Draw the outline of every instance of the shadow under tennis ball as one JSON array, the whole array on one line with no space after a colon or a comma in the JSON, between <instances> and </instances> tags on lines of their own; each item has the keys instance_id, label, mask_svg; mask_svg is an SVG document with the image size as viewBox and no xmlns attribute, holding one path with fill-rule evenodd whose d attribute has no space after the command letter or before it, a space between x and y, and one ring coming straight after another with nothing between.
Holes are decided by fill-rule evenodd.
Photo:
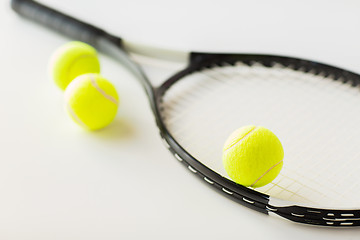
<instances>
[{"instance_id":1,"label":"shadow under tennis ball","mask_svg":"<svg viewBox=\"0 0 360 240\"><path fill-rule=\"evenodd\" d=\"M134 136L135 130L135 129L128 119L118 117L114 119L114 120L111 124L104 128L96 131L93 131L93 135L94 135L99 138L101 138L107 140L117 140L130 138Z\"/></svg>"}]
</instances>

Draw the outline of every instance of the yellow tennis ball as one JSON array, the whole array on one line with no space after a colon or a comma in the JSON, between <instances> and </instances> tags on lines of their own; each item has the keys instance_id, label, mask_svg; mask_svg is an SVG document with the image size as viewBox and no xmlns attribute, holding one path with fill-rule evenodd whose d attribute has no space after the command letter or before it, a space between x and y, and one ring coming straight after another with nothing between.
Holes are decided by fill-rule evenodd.
<instances>
[{"instance_id":1,"label":"yellow tennis ball","mask_svg":"<svg viewBox=\"0 0 360 240\"><path fill-rule=\"evenodd\" d=\"M116 115L118 107L119 99L116 89L111 83L100 75L90 73L88 74L84 74L79 76L72 81L66 89L64 94L67 111L73 120L81 126L90 130L95 130L103 128L112 122Z\"/></svg>"},{"instance_id":2,"label":"yellow tennis ball","mask_svg":"<svg viewBox=\"0 0 360 240\"><path fill-rule=\"evenodd\" d=\"M57 49L53 54L50 61L49 66L49 70L50 74L59 88L63 90L67 87L70 82L78 76L87 73L100 73L100 66L99 61L97 57L97 53L95 49L89 45L82 42L74 41L66 44Z\"/></svg>"},{"instance_id":3,"label":"yellow tennis ball","mask_svg":"<svg viewBox=\"0 0 360 240\"><path fill-rule=\"evenodd\" d=\"M269 183L275 179L282 169L284 153L282 145L276 135L266 128L260 126L258 127L251 125L242 127L233 132L226 141L223 148L223 165L230 178L237 183L245 186L255 188L263 186Z\"/></svg>"}]
</instances>

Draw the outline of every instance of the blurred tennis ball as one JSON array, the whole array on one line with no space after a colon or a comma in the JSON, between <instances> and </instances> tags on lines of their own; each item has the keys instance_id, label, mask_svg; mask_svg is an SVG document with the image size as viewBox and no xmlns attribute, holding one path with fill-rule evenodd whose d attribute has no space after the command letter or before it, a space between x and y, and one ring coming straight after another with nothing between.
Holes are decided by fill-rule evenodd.
<instances>
[{"instance_id":1,"label":"blurred tennis ball","mask_svg":"<svg viewBox=\"0 0 360 240\"><path fill-rule=\"evenodd\" d=\"M66 44L58 48L53 54L50 61L49 66L49 70L50 74L59 88L65 90L69 83L78 76L87 73L100 73L100 66L99 61L97 57L97 53L95 49L89 45L82 42L74 41Z\"/></svg>"},{"instance_id":2,"label":"blurred tennis ball","mask_svg":"<svg viewBox=\"0 0 360 240\"><path fill-rule=\"evenodd\" d=\"M263 127L250 125L239 128L229 136L224 145L223 150L223 163L226 171L231 179L237 183L245 186L255 188L263 186L269 183L275 179L282 169L284 153L281 143L275 134Z\"/></svg>"},{"instance_id":3,"label":"blurred tennis ball","mask_svg":"<svg viewBox=\"0 0 360 240\"><path fill-rule=\"evenodd\" d=\"M89 73L81 75L74 79L68 86L65 91L65 96L66 108L70 116L76 123L85 128L91 130L95 130L103 128L112 122L116 115L118 107L119 99L116 89L109 81L98 74Z\"/></svg>"}]
</instances>

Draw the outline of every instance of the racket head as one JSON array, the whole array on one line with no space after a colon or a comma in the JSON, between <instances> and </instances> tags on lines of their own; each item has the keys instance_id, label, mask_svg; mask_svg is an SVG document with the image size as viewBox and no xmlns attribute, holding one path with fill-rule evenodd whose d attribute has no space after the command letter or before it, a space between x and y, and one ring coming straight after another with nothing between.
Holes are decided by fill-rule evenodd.
<instances>
[{"instance_id":1,"label":"racket head","mask_svg":"<svg viewBox=\"0 0 360 240\"><path fill-rule=\"evenodd\" d=\"M317 225L334 226L355 226L360 225L360 210L355 206L329 205L314 201L305 201L301 198L288 198L274 191L274 186L282 188L280 192L289 192L296 196L293 190L288 190L287 187L275 182L266 187L258 189L247 188L230 180L222 167L221 153L222 145L232 130L242 126L243 112L248 113L247 120L254 119L256 124L264 122L265 126L275 127L275 132L283 133L290 129L280 131L286 124L286 117L282 124L273 124L267 120L263 121L270 114L252 113L244 106L248 103L243 101L232 103L233 108L239 107L241 111L224 111L225 118L234 118L226 129L218 128L216 121L212 121L211 117L215 110L221 115L223 110L221 104L207 116L201 108L193 109L187 117L179 116L176 109L188 108L200 101L205 102L215 98L215 103L225 97L218 93L225 90L218 90L222 85L235 81L243 82L241 88L242 92L251 87L255 87L254 94L259 90L254 86L267 82L260 95L258 104L281 91L282 85L275 86L283 81L290 86L290 90L301 96L302 92L295 92L304 85L303 91L309 91L314 87L314 94L321 93L323 87L330 88L337 94L334 98L341 97L342 91L345 96L351 96L348 104L353 104L356 100L360 76L349 71L321 63L295 58L279 56L250 54L213 54L193 53L188 67L174 75L154 91L153 108L162 137L166 145L176 158L208 185L241 204L264 213L272 212L293 221ZM202 129L196 134L191 135L194 127L189 129L187 134L180 133L177 129L182 128L180 124L190 125L198 120L197 116L192 120L191 114L205 115L205 119L209 120L206 127L202 128L200 123L195 128ZM284 169L294 164L288 159L301 152L304 146L297 146L298 150L293 150L287 155L287 145L291 144L291 140L285 147ZM312 183L307 174L304 184L300 176L291 183L281 184L303 184L304 191L308 189L325 186ZM329 102L326 95L320 104L326 104L335 109L343 104ZM293 178L290 171L286 171L285 176L278 177L275 181L284 181ZM296 105L308 104L306 99L298 99L295 103L293 111L297 111ZM202 93L194 95L189 92L200 91L205 87L208 91L214 94ZM285 93L278 101L292 100L286 98L293 93ZM292 109L279 106L281 110L278 115ZM320 116L316 124L326 121L326 116ZM281 134L280 141L284 137L286 142L290 134ZM360 192L357 182L354 195ZM214 154L207 154L206 149L212 149ZM359 164L347 168L360 169ZM314 195L315 191L301 194ZM320 133L322 138L326 137L325 132ZM318 160L326 166L326 160ZM271 76L272 80L265 79L267 75ZM217 140L207 142L210 137ZM197 151L197 146L205 149ZM271 121L282 120L278 117ZM321 157L321 150L316 157ZM298 125L293 123L290 128ZM330 188L335 184L329 183ZM202 98L202 94L209 96ZM200 135L205 135L205 137L196 137ZM236 126L236 117L239 121ZM354 118L351 124L356 123ZM252 85L246 83L253 81ZM173 124L177 121L183 123ZM219 132L213 136L213 132ZM208 162L207 158L213 159ZM235 85L234 89L240 87ZM272 89L274 85L277 89Z\"/></svg>"}]
</instances>

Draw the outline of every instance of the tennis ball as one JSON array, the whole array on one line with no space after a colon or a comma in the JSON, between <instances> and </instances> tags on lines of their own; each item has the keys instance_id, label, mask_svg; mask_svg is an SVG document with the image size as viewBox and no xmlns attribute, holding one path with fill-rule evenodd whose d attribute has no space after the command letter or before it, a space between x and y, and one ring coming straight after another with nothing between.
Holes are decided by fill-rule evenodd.
<instances>
[{"instance_id":1,"label":"tennis ball","mask_svg":"<svg viewBox=\"0 0 360 240\"><path fill-rule=\"evenodd\" d=\"M50 61L49 66L49 70L50 74L59 88L63 90L67 87L70 82L78 76L87 73L100 73L100 66L96 51L94 48L89 45L82 42L74 41L66 44L57 49L53 54Z\"/></svg>"},{"instance_id":2,"label":"tennis ball","mask_svg":"<svg viewBox=\"0 0 360 240\"><path fill-rule=\"evenodd\" d=\"M81 126L87 129L92 130L100 129L110 124L115 117L117 112L119 99L116 89L110 82L98 74L89 73L81 75L74 79L68 86L65 91L64 98L65 96L66 107L67 111L73 120Z\"/></svg>"},{"instance_id":3,"label":"tennis ball","mask_svg":"<svg viewBox=\"0 0 360 240\"><path fill-rule=\"evenodd\" d=\"M263 186L274 180L282 169L284 153L281 143L274 133L264 127L251 125L239 128L229 136L224 145L223 150L223 165L230 178L237 183L245 186L255 188Z\"/></svg>"}]
</instances>

